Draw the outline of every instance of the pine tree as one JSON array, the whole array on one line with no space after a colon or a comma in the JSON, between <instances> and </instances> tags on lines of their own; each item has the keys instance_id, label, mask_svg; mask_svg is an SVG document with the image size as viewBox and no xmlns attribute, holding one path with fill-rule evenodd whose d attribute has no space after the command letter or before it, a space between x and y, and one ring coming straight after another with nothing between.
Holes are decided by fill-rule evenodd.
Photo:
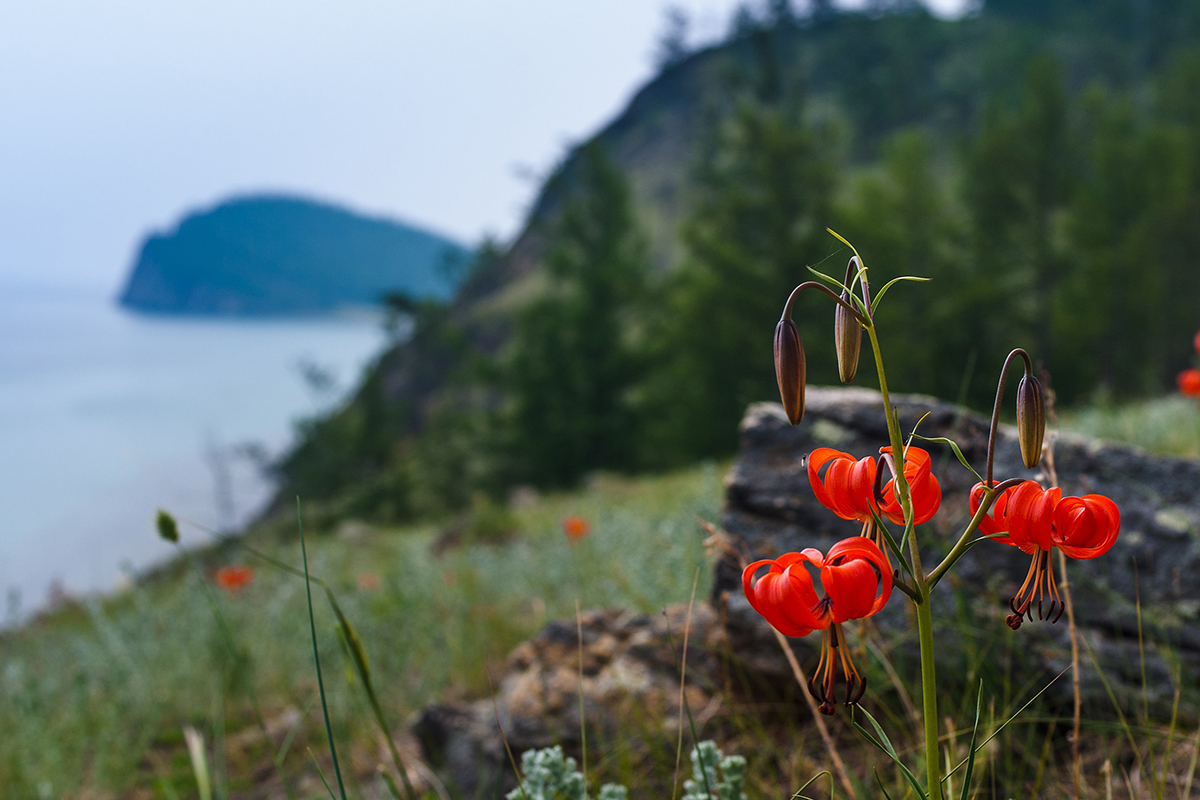
<instances>
[{"instance_id":1,"label":"pine tree","mask_svg":"<svg viewBox=\"0 0 1200 800\"><path fill-rule=\"evenodd\" d=\"M504 432L515 478L549 486L569 485L590 469L630 467L636 430L629 402L629 390L637 378L639 360L634 348L634 307L643 296L647 270L645 249L634 222L632 200L624 177L596 144L585 149L569 197L546 245L547 287L519 314L504 382L510 403Z\"/></svg>"}]
</instances>

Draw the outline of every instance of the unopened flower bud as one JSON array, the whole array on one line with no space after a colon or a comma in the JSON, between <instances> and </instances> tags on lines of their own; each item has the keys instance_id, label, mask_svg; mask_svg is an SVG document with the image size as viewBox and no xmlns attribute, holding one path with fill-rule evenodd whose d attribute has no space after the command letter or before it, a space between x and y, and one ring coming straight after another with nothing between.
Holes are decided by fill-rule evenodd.
<instances>
[{"instance_id":1,"label":"unopened flower bud","mask_svg":"<svg viewBox=\"0 0 1200 800\"><path fill-rule=\"evenodd\" d=\"M776 328L774 338L774 356L777 379L781 400L789 421L793 426L800 422L804 413L804 398L806 375L806 364L804 351L799 332L793 321L789 319L781 319Z\"/></svg>"},{"instance_id":2,"label":"unopened flower bud","mask_svg":"<svg viewBox=\"0 0 1200 800\"><path fill-rule=\"evenodd\" d=\"M157 511L156 520L156 527L160 538L176 544L179 540L179 532L177 524L174 518L167 512L161 509Z\"/></svg>"},{"instance_id":3,"label":"unopened flower bud","mask_svg":"<svg viewBox=\"0 0 1200 800\"><path fill-rule=\"evenodd\" d=\"M852 383L856 374L860 356L862 337L862 326L855 317L846 307L838 304L835 309L835 329L834 333L840 378L843 383L848 384ZM847 303L851 302L849 292L842 292L841 299Z\"/></svg>"},{"instance_id":4,"label":"unopened flower bud","mask_svg":"<svg viewBox=\"0 0 1200 800\"><path fill-rule=\"evenodd\" d=\"M1033 469L1040 461L1046 422L1043 393L1040 381L1030 373L1021 379L1017 389L1017 425L1019 441L1023 462L1027 468Z\"/></svg>"}]
</instances>

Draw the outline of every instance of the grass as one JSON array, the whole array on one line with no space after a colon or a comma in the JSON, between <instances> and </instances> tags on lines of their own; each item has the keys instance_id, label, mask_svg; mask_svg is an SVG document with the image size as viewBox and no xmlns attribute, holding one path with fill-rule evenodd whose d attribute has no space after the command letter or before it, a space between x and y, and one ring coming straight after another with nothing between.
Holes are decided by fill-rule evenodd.
<instances>
[{"instance_id":1,"label":"grass","mask_svg":"<svg viewBox=\"0 0 1200 800\"><path fill-rule=\"evenodd\" d=\"M1062 429L1093 437L1136 445L1151 452L1158 454L1200 458L1200 403L1181 396L1169 396L1150 400L1121 404L1101 403L1083 409L1062 414Z\"/></svg>"},{"instance_id":2,"label":"grass","mask_svg":"<svg viewBox=\"0 0 1200 800\"><path fill-rule=\"evenodd\" d=\"M0 640L0 783L5 798L74 797L84 787L89 798L114 797L141 786L146 797L194 796L195 783L182 734L186 724L203 731L229 759L210 762L216 798L247 789L271 763L266 747L223 748L222 741L257 729L243 689L252 680L271 724L300 711L299 730L289 755L293 770L302 769L307 744L322 753L323 732L309 638L304 581L253 559L234 544L205 554L204 575L179 563L116 597L73 603ZM687 599L697 569L708 565L696 515L715 520L720 498L719 469L709 466L634 481L601 476L580 493L550 496L514 512L519 531L497 544L465 544L434 554L439 527L432 525L383 530L345 523L332 531L309 531L309 568L330 583L365 645L382 705L396 724L431 700L486 692L485 661L497 661L551 618L572 617L577 599L583 607L633 607L650 612ZM333 613L318 601L316 619L335 735L342 741L370 742L367 702L347 686ZM256 567L255 582L234 596L222 593L218 602L234 636L237 655L232 658L202 590L214 567L233 560ZM248 541L287 564L301 565L293 520L282 520L252 533ZM568 513L590 520L592 533L578 543L567 542L560 521Z\"/></svg>"},{"instance_id":3,"label":"grass","mask_svg":"<svg viewBox=\"0 0 1200 800\"><path fill-rule=\"evenodd\" d=\"M165 566L118 595L68 603L23 627L0 636L0 793L4 798L196 798L195 742L204 739L212 798L284 796L246 691L254 687L275 745L289 743L282 760L297 798L327 797L318 772L333 780L313 663L304 581L263 562L232 541ZM573 618L576 607L630 607L649 612L688 599L698 569L704 597L711 571L696 516L714 521L719 514L721 469L709 466L631 480L601 475L579 492L547 496L509 509L479 502L468 522L378 529L355 522L311 526L320 515L305 513L310 570L329 583L366 649L382 715L399 731L415 711L434 701L486 695L487 669L552 618ZM957 618L939 623L939 634L955 641L954 654L941 669L947 752L956 763L968 750L981 678L984 686L978 736L985 738L1049 678L1022 672L1022 648L992 619L978 619L964 598ZM750 756L747 790L750 797L779 797L826 768L827 753L792 685L749 689L733 675L734 694L712 722L724 750ZM1156 791L1141 765L1156 759L1184 777L1197 750L1194 697L1185 686L1181 722L1176 728L1126 707L1121 718L1110 708L1089 708L1084 728L1083 768L1090 796L1103 796L1109 780L1115 797L1175 797L1183 779ZM1070 797L1069 713L1039 701L981 752L975 767L980 796ZM314 609L331 719L350 797L376 797L380 784L363 780L381 760L372 707L354 676L329 605L318 597ZM1186 401L1172 398L1128 406L1099 408L1064 415L1064 427L1166 453L1200 456L1200 412ZM873 633L857 661L869 671L868 704L911 767L917 767L918 737L896 684L917 674L911 640ZM638 755L601 742L596 777L631 784L634 796L670 796L675 740ZM838 718L832 728L862 797L876 796L872 765L893 798L905 797L905 784ZM294 518L288 514L249 532L246 542L296 569L302 565ZM257 570L254 583L237 594L215 592L228 632L219 628L207 599L214 569L227 563L246 563ZM589 519L592 532L580 542L568 543L560 525L567 514ZM808 790L812 797L828 795L820 781ZM185 543L200 537L184 524Z\"/></svg>"}]
</instances>

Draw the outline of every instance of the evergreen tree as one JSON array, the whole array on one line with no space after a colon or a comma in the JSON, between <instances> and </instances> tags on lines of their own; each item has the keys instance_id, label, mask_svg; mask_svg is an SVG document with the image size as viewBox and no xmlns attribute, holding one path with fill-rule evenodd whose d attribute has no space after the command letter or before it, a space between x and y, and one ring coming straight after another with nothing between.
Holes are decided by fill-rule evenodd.
<instances>
[{"instance_id":1,"label":"evergreen tree","mask_svg":"<svg viewBox=\"0 0 1200 800\"><path fill-rule=\"evenodd\" d=\"M590 469L626 468L631 465L636 431L628 394L638 375L638 359L635 349L634 307L644 293L647 265L643 242L635 227L632 200L623 175L609 162L599 145L591 145L584 152L565 207L547 242L546 270L548 282L542 293L519 314L504 382L510 403L504 432L515 478L549 486L569 485Z\"/></svg>"},{"instance_id":2,"label":"evergreen tree","mask_svg":"<svg viewBox=\"0 0 1200 800\"><path fill-rule=\"evenodd\" d=\"M736 444L736 426L748 403L776 397L771 354L772 332L790 288L811 276L805 268L815 253L830 252L836 244L823 229L830 217L834 178L832 137L818 133L803 122L801 106L784 101L769 104L747 99L729 122L721 127L700 162L695 206L681 233L688 253L671 278L664 307L658 313L654 366L643 396L652 430L646 460L655 464L730 452ZM835 374L833 352L810 358L810 368L819 378ZM832 323L832 309L825 309L817 323L798 318L803 332L812 334Z\"/></svg>"}]
</instances>

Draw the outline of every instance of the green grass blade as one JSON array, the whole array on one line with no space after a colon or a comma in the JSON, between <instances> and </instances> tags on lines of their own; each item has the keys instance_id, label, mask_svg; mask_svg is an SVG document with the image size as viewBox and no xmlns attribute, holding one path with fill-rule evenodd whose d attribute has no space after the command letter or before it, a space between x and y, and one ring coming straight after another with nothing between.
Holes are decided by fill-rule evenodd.
<instances>
[{"instance_id":1,"label":"green grass blade","mask_svg":"<svg viewBox=\"0 0 1200 800\"><path fill-rule=\"evenodd\" d=\"M200 800L212 800L211 779L202 735L190 725L185 725L183 731L189 757L193 770Z\"/></svg>"},{"instance_id":2,"label":"green grass blade","mask_svg":"<svg viewBox=\"0 0 1200 800\"><path fill-rule=\"evenodd\" d=\"M405 787L409 800L417 800L418 796L408 776L407 770L384 716L381 704L374 688L366 652L360 638L344 613L333 592L327 584L323 584L324 591L338 621L344 640L351 655L351 661L362 684L377 725L386 740L393 763Z\"/></svg>"},{"instance_id":3,"label":"green grass blade","mask_svg":"<svg viewBox=\"0 0 1200 800\"><path fill-rule=\"evenodd\" d=\"M800 794L804 791L813 783L823 776L827 777L830 782L830 793L831 800L834 796L834 790L835 782L832 773L827 770L823 770L812 777L807 781L791 796L790 800L813 800L805 795Z\"/></svg>"},{"instance_id":4,"label":"green grass blade","mask_svg":"<svg viewBox=\"0 0 1200 800\"><path fill-rule=\"evenodd\" d=\"M337 800L332 789L329 784L323 771L311 748L308 748L308 752L315 768L331 799L332 800Z\"/></svg>"},{"instance_id":5,"label":"green grass blade","mask_svg":"<svg viewBox=\"0 0 1200 800\"><path fill-rule=\"evenodd\" d=\"M1067 667L1052 679L1015 712L992 732L990 736L973 749L973 753L966 758L961 761L942 778L943 782L965 765L973 754L983 748L997 736L1015 719L1052 686L1056 682L1072 668Z\"/></svg>"},{"instance_id":6,"label":"green grass blade","mask_svg":"<svg viewBox=\"0 0 1200 800\"><path fill-rule=\"evenodd\" d=\"M318 648L318 642L315 627L315 617L313 608L305 539L301 514L299 497L297 497L297 515L302 554L303 567L312 646L324 721L336 778L340 794L341 800L347 800L329 715Z\"/></svg>"},{"instance_id":7,"label":"green grass blade","mask_svg":"<svg viewBox=\"0 0 1200 800\"><path fill-rule=\"evenodd\" d=\"M981 679L977 699L975 718L962 789L960 800L969 800L971 784L977 750L977 741L981 711L982 690L983 684Z\"/></svg>"},{"instance_id":8,"label":"green grass blade","mask_svg":"<svg viewBox=\"0 0 1200 800\"><path fill-rule=\"evenodd\" d=\"M878 786L885 800L891 800L891 797L884 786L882 780L879 775L878 770L873 768L873 772Z\"/></svg>"},{"instance_id":9,"label":"green grass blade","mask_svg":"<svg viewBox=\"0 0 1200 800\"><path fill-rule=\"evenodd\" d=\"M878 749L888 755L899 768L906 780L917 794L918 798L927 798L928 796L916 778L906 765L901 761L894 747L881 727L871 714L860 706L855 706L852 712L851 719L853 726L872 744ZM855 716L860 712L865 716L878 737L878 740L859 724Z\"/></svg>"}]
</instances>

